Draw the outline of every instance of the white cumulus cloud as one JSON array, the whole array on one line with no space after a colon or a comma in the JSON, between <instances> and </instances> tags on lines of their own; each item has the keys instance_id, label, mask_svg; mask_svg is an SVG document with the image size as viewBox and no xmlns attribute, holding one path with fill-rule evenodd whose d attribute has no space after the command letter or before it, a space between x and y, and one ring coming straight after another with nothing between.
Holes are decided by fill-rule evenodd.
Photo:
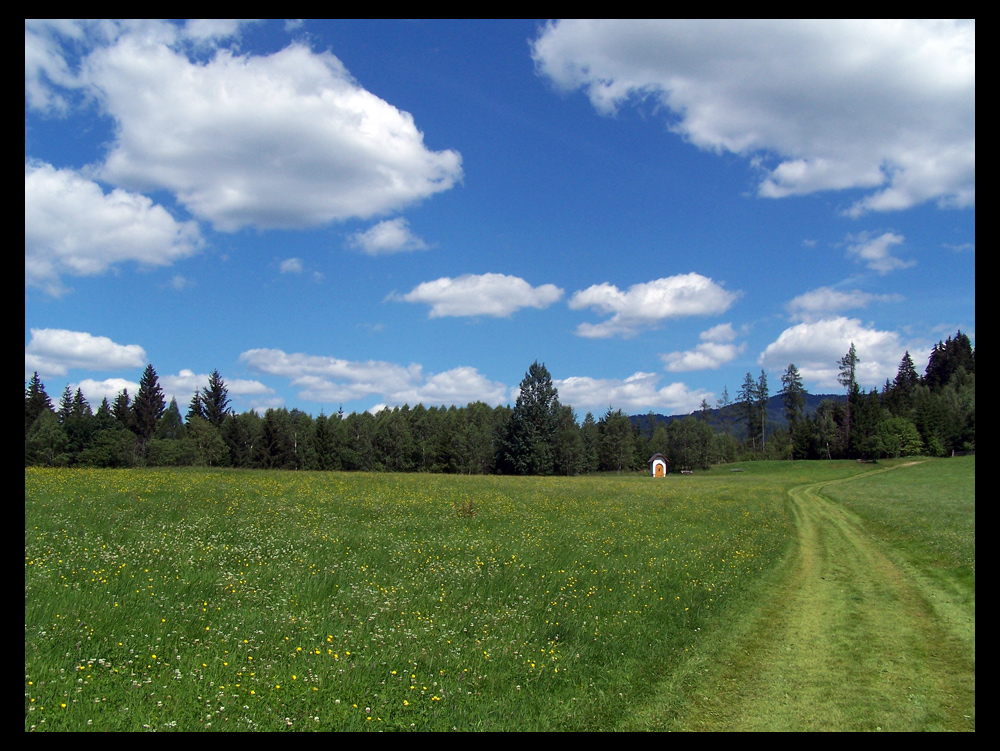
<instances>
[{"instance_id":1,"label":"white cumulus cloud","mask_svg":"<svg viewBox=\"0 0 1000 751\"><path fill-rule=\"evenodd\" d=\"M675 382L659 388L661 377L654 373L638 372L623 379L599 379L579 376L553 381L561 403L571 405L578 411L590 411L599 417L607 408L621 409L627 414L652 410L668 414L687 414L697 409L703 399L710 399L715 395L703 390L693 390L683 383Z\"/></svg>"},{"instance_id":2,"label":"white cumulus cloud","mask_svg":"<svg viewBox=\"0 0 1000 751\"><path fill-rule=\"evenodd\" d=\"M128 392L131 399L138 393L139 383L121 378L109 378L104 380L86 379L81 380L78 385L92 409L96 411L103 399L107 399L109 403L113 403L117 395L124 390Z\"/></svg>"},{"instance_id":3,"label":"white cumulus cloud","mask_svg":"<svg viewBox=\"0 0 1000 751\"><path fill-rule=\"evenodd\" d=\"M915 261L906 261L893 255L893 249L903 244L905 237L897 233L891 232L885 232L877 236L867 231L847 236L848 246L848 254L867 266L868 268L881 274L915 265Z\"/></svg>"},{"instance_id":4,"label":"white cumulus cloud","mask_svg":"<svg viewBox=\"0 0 1000 751\"><path fill-rule=\"evenodd\" d=\"M641 328L654 327L664 320L677 317L720 314L729 309L739 295L727 291L718 283L697 273L689 273L633 285L624 291L609 283L598 284L575 293L569 301L569 308L578 309L591 308L601 313L613 314L611 318L599 324L581 324L576 331L579 335L591 338L603 338L617 335L626 337L635 335Z\"/></svg>"},{"instance_id":5,"label":"white cumulus cloud","mask_svg":"<svg viewBox=\"0 0 1000 751\"><path fill-rule=\"evenodd\" d=\"M534 288L522 278L493 273L479 275L468 274L455 278L443 277L433 281L421 283L410 292L392 299L416 303L425 303L431 305L430 317L463 316L477 316L508 317L521 308L530 307L542 309L562 298L563 290L549 283Z\"/></svg>"},{"instance_id":6,"label":"white cumulus cloud","mask_svg":"<svg viewBox=\"0 0 1000 751\"><path fill-rule=\"evenodd\" d=\"M796 365L804 381L822 389L843 390L838 381L839 363L854 342L860 362L857 368L857 379L863 388L881 387L886 380L894 378L905 351L908 349L917 361L917 347L903 345L898 332L878 330L864 325L856 318L834 317L800 323L786 329L764 351L758 359L759 364L775 369L784 369L790 362Z\"/></svg>"},{"instance_id":7,"label":"white cumulus cloud","mask_svg":"<svg viewBox=\"0 0 1000 751\"><path fill-rule=\"evenodd\" d=\"M143 367L147 364L145 350L137 344L123 345L114 342L109 338L88 333L61 329L33 329L31 331L31 339L25 348L25 374L37 371L43 375L65 376L69 369L106 370Z\"/></svg>"},{"instance_id":8,"label":"white cumulus cloud","mask_svg":"<svg viewBox=\"0 0 1000 751\"><path fill-rule=\"evenodd\" d=\"M624 105L649 102L666 113L670 129L701 149L745 155L761 173L758 194L774 198L855 187L868 192L847 210L849 214L902 209L928 201L957 208L975 205L975 21L829 20L810 21L566 20L547 23L532 46L537 71L563 90L584 90L597 110L611 115Z\"/></svg>"},{"instance_id":9,"label":"white cumulus cloud","mask_svg":"<svg viewBox=\"0 0 1000 751\"><path fill-rule=\"evenodd\" d=\"M411 231L406 220L401 217L380 222L367 230L355 233L349 237L349 245L360 250L365 254L373 256L428 249L428 245Z\"/></svg>"},{"instance_id":10,"label":"white cumulus cloud","mask_svg":"<svg viewBox=\"0 0 1000 751\"><path fill-rule=\"evenodd\" d=\"M189 369L182 369L176 375L168 374L159 374L158 379L168 403L171 398L176 398L183 412L196 391L200 391L208 386L210 375L206 373L197 374ZM274 390L259 381L240 379L231 379L222 377L230 397L252 397L269 396L274 394Z\"/></svg>"},{"instance_id":11,"label":"white cumulus cloud","mask_svg":"<svg viewBox=\"0 0 1000 751\"><path fill-rule=\"evenodd\" d=\"M699 334L702 341L693 350L673 352L660 356L665 363L665 369L669 372L680 372L720 368L725 363L734 359L745 350L745 344L732 344L738 333L733 328L731 323L724 323L711 328Z\"/></svg>"},{"instance_id":12,"label":"white cumulus cloud","mask_svg":"<svg viewBox=\"0 0 1000 751\"><path fill-rule=\"evenodd\" d=\"M797 296L787 304L786 308L793 319L812 320L827 317L831 314L864 307L873 302L900 302L903 296L896 294L879 295L858 290L841 290L831 287L821 287Z\"/></svg>"},{"instance_id":13,"label":"white cumulus cloud","mask_svg":"<svg viewBox=\"0 0 1000 751\"><path fill-rule=\"evenodd\" d=\"M246 227L268 228L316 226L355 217L363 218L395 211L453 186L462 177L461 158L457 151L429 151L412 117L358 85L336 56L295 43L272 55L242 55L220 48L208 62L192 61L179 47L155 36L126 32L109 45L96 48L84 61L84 78L106 113L116 121L116 138L100 171L102 178L136 190L168 189L196 216L227 232Z\"/></svg>"},{"instance_id":14,"label":"white cumulus cloud","mask_svg":"<svg viewBox=\"0 0 1000 751\"><path fill-rule=\"evenodd\" d=\"M419 364L404 366L382 361L350 361L337 358L284 352L276 349L254 349L241 353L240 360L260 372L287 378L298 390L299 398L320 403L333 404L365 398L377 398L382 405L398 406L403 404L448 405L464 405L477 400L496 406L505 401L507 389L504 384L488 380L474 368L465 366L427 375Z\"/></svg>"},{"instance_id":15,"label":"white cumulus cloud","mask_svg":"<svg viewBox=\"0 0 1000 751\"><path fill-rule=\"evenodd\" d=\"M161 206L145 196L117 188L106 194L97 183L70 169L56 169L51 164L25 161L25 286L39 287L52 295L64 292L62 275L84 276L101 274L121 263L132 262L147 266L164 266L195 253L203 242L194 222L178 222Z\"/></svg>"}]
</instances>

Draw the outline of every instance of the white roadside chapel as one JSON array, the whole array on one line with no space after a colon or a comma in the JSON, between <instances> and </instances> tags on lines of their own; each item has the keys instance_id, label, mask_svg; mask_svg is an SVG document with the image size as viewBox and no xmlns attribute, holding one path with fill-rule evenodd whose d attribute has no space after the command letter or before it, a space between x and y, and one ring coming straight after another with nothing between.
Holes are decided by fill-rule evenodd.
<instances>
[{"instance_id":1,"label":"white roadside chapel","mask_svg":"<svg viewBox=\"0 0 1000 751\"><path fill-rule=\"evenodd\" d=\"M665 477L668 471L668 460L661 453L655 453L647 462L650 468L651 476L656 477Z\"/></svg>"}]
</instances>

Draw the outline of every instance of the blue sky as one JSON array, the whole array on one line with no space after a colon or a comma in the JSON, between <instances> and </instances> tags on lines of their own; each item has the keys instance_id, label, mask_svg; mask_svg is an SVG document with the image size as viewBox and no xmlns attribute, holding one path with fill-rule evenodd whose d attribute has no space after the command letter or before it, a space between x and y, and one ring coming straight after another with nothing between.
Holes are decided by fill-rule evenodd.
<instances>
[{"instance_id":1,"label":"blue sky","mask_svg":"<svg viewBox=\"0 0 1000 751\"><path fill-rule=\"evenodd\" d=\"M95 404L126 387L132 395L148 362L183 409L214 368L224 375L236 410L297 407L315 415L399 405L512 404L529 364L544 361L561 395L577 412L686 413L738 391L746 373L766 372L773 394L788 363L796 363L810 393L836 392L837 361L855 342L865 388L893 377L906 349L922 371L932 345L961 329L975 341L975 22L696 22L390 21L148 22L25 23L25 378L38 371L54 399L67 383Z\"/></svg>"}]
</instances>

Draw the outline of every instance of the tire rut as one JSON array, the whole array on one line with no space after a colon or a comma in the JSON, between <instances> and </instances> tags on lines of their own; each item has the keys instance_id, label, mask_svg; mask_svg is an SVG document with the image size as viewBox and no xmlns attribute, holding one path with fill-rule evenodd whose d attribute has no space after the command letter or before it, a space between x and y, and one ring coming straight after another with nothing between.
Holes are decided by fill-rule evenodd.
<instances>
[{"instance_id":1,"label":"tire rut","mask_svg":"<svg viewBox=\"0 0 1000 751\"><path fill-rule=\"evenodd\" d=\"M709 684L701 686L689 712L681 720L682 730L975 730L975 645L953 634L946 619L939 617L926 595L927 581L917 582L883 548L846 509L822 496L823 488L849 479L798 486L789 493L799 543L784 582L762 610L759 623L740 643L722 650L721 663L710 669Z\"/></svg>"}]
</instances>

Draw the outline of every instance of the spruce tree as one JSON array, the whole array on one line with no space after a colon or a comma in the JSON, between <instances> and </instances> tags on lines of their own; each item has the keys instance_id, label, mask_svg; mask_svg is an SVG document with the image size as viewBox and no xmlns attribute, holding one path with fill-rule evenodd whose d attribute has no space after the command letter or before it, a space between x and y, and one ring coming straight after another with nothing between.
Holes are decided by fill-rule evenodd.
<instances>
[{"instance_id":1,"label":"spruce tree","mask_svg":"<svg viewBox=\"0 0 1000 751\"><path fill-rule=\"evenodd\" d=\"M506 468L515 474L528 475L540 475L551 474L554 470L554 445L558 426L559 404L557 391L545 366L535 361L530 367L520 385L520 392L510 419L504 453Z\"/></svg>"},{"instance_id":2,"label":"spruce tree","mask_svg":"<svg viewBox=\"0 0 1000 751\"><path fill-rule=\"evenodd\" d=\"M793 427L802 417L805 401L805 393L801 376L794 363L790 363L781 378L782 386L780 393L790 433Z\"/></svg>"},{"instance_id":3,"label":"spruce tree","mask_svg":"<svg viewBox=\"0 0 1000 751\"><path fill-rule=\"evenodd\" d=\"M200 391L196 390L193 395L189 405L187 413L185 417L185 423L190 424L194 418L206 419L206 416Z\"/></svg>"},{"instance_id":4,"label":"spruce tree","mask_svg":"<svg viewBox=\"0 0 1000 751\"><path fill-rule=\"evenodd\" d=\"M762 368L756 387L756 393L757 407L759 414L759 423L761 438L761 447L762 453L765 449L767 413L767 406L769 398L769 392L766 374Z\"/></svg>"},{"instance_id":5,"label":"spruce tree","mask_svg":"<svg viewBox=\"0 0 1000 751\"><path fill-rule=\"evenodd\" d=\"M201 397L205 419L217 428L221 426L230 409L230 401L228 395L228 390L217 368L210 376L208 386L202 390Z\"/></svg>"},{"instance_id":6,"label":"spruce tree","mask_svg":"<svg viewBox=\"0 0 1000 751\"><path fill-rule=\"evenodd\" d=\"M53 405L36 370L25 389L25 436L34 422L43 411L54 412Z\"/></svg>"},{"instance_id":7,"label":"spruce tree","mask_svg":"<svg viewBox=\"0 0 1000 751\"><path fill-rule=\"evenodd\" d=\"M857 366L860 360L857 354L854 342L852 341L848 352L839 362L839 369L838 382L845 387L847 394L847 399L844 428L845 432L844 441L845 447L850 450L851 443L852 413L860 400L861 394L857 379Z\"/></svg>"},{"instance_id":8,"label":"spruce tree","mask_svg":"<svg viewBox=\"0 0 1000 751\"><path fill-rule=\"evenodd\" d=\"M131 428L133 418L132 414L131 401L127 389L123 389L116 397L112 404L111 411L115 418L122 427Z\"/></svg>"},{"instance_id":9,"label":"spruce tree","mask_svg":"<svg viewBox=\"0 0 1000 751\"><path fill-rule=\"evenodd\" d=\"M131 427L138 439L140 455L144 455L148 443L155 433L158 424L163 415L166 408L163 391L158 382L158 378L153 367L150 363L146 368L140 381L139 389L132 407L133 418Z\"/></svg>"}]
</instances>

